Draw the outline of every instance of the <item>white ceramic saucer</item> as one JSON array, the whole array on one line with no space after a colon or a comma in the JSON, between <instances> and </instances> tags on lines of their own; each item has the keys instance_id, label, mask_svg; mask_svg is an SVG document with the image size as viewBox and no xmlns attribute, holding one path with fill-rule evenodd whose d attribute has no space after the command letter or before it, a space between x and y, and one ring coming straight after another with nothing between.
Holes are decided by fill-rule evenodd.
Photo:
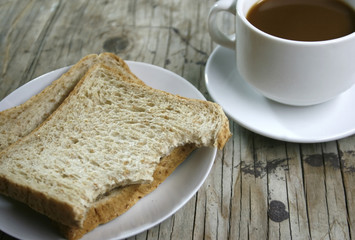
<instances>
[{"instance_id":1,"label":"white ceramic saucer","mask_svg":"<svg viewBox=\"0 0 355 240\"><path fill-rule=\"evenodd\" d=\"M239 74L236 68L234 52L235 51L219 46L213 52L208 60L205 71L205 79L207 88L213 100L222 106L227 115L239 124L244 127L259 134L272 138L291 142L306 143L311 143L322 142L340 139L351 135L355 133L355 113L354 109L355 95L355 85L350 89L336 98L325 103L306 107L296 107L282 104L269 100L258 93L247 84Z\"/></svg>"}]
</instances>

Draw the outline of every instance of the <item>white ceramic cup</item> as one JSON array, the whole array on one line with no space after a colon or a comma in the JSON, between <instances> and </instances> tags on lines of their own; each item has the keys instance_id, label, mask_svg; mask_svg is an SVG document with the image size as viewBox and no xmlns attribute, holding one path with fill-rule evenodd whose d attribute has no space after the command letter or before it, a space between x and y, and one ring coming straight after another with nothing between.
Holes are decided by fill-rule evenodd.
<instances>
[{"instance_id":1,"label":"white ceramic cup","mask_svg":"<svg viewBox=\"0 0 355 240\"><path fill-rule=\"evenodd\" d=\"M245 81L266 97L275 101L290 105L303 106L318 104L334 98L350 88L355 82L355 33L335 39L322 41L297 41L284 39L270 35L254 27L246 18L248 11L258 0L235 0L229 1L223 0L214 4L210 11L208 21L210 36L216 43L235 50L236 56L237 69ZM235 35L228 36L220 30L215 17L220 11L225 11L235 15L236 28ZM346 0L351 7L355 8L355 0Z\"/></svg>"}]
</instances>

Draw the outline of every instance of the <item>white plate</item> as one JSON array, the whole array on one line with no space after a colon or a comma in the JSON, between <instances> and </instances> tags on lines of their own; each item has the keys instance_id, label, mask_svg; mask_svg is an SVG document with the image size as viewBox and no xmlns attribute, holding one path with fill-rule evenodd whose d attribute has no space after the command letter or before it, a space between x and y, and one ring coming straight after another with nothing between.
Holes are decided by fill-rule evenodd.
<instances>
[{"instance_id":1,"label":"white plate","mask_svg":"<svg viewBox=\"0 0 355 240\"><path fill-rule=\"evenodd\" d=\"M126 213L112 221L104 225L100 226L93 231L85 235L82 239L118 239L130 237L150 228L166 219L173 214L185 204L197 191L205 180L210 171L217 152L216 148L202 148L195 151L154 191L142 199ZM21 204L0 195L0 229L8 234L21 239L61 239L57 232L46 218L29 209ZM149 85L156 88L186 97L201 99L205 99L201 93L191 84L181 77L171 72L159 67L143 63L133 62L127 61L133 73ZM0 102L0 109L2 110L20 104L52 82L68 69L67 67L49 73L37 78L21 87L12 93Z\"/></svg>"},{"instance_id":2,"label":"white plate","mask_svg":"<svg viewBox=\"0 0 355 240\"><path fill-rule=\"evenodd\" d=\"M235 121L246 128L259 134L276 139L293 142L308 143L322 142L340 139L351 135L355 133L355 113L354 109L355 95L355 86L331 101L322 104L306 107L297 107L281 104L267 99L252 89L241 77L235 67L235 62L234 51L223 47L218 46L213 52L208 60L205 71L205 79L208 91L213 99L222 106L226 113Z\"/></svg>"}]
</instances>

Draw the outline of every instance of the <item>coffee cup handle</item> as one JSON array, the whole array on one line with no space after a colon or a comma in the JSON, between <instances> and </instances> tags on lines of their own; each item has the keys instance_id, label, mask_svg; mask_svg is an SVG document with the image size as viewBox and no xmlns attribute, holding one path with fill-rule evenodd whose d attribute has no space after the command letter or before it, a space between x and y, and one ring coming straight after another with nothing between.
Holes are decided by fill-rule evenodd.
<instances>
[{"instance_id":1,"label":"coffee cup handle","mask_svg":"<svg viewBox=\"0 0 355 240\"><path fill-rule=\"evenodd\" d=\"M236 15L236 0L223 0L216 2L211 8L208 17L208 27L209 33L213 41L217 42L216 43L228 48L235 49L236 40L235 34L229 36L222 32L220 28L218 27L216 19L218 13L224 11L228 12L234 15Z\"/></svg>"}]
</instances>

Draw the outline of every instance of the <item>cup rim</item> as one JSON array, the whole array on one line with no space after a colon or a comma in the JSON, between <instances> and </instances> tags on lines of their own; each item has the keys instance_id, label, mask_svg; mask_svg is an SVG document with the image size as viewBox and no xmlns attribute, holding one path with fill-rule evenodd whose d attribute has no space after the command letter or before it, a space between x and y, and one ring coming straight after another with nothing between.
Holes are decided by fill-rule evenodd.
<instances>
[{"instance_id":1,"label":"cup rim","mask_svg":"<svg viewBox=\"0 0 355 240\"><path fill-rule=\"evenodd\" d=\"M252 24L248 21L245 15L242 11L242 6L241 6L244 1L238 1L236 7L237 16L239 16L244 23L245 24L251 29L255 32L267 38L269 38L273 40L285 43L295 44L304 45L318 45L331 44L347 40L355 37L355 32L353 32L347 35L337 38L325 40L313 41L307 41L295 40L287 39L275 36L265 32L259 29Z\"/></svg>"}]
</instances>

